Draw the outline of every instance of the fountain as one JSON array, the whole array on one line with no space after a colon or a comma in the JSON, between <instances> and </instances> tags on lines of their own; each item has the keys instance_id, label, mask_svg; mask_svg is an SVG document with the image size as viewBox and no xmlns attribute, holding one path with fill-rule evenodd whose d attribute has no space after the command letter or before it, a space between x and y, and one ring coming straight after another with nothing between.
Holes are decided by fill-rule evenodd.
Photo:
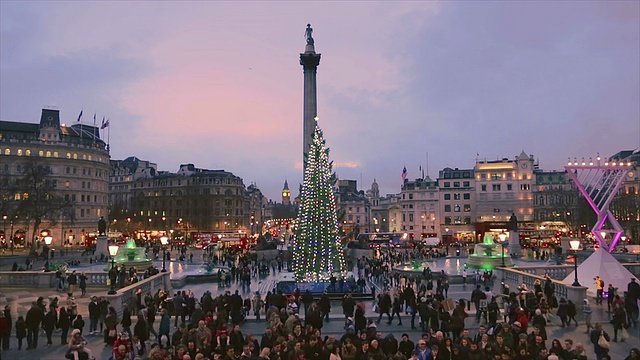
<instances>
[{"instance_id":1,"label":"fountain","mask_svg":"<svg viewBox=\"0 0 640 360\"><path fill-rule=\"evenodd\" d=\"M120 247L115 257L115 262L117 265L122 264L128 269L132 267L136 268L139 271L143 271L147 268L152 265L152 260L148 259L145 252L145 248L141 247L137 247L135 242L133 239L129 239L127 242L125 247Z\"/></svg>"},{"instance_id":2,"label":"fountain","mask_svg":"<svg viewBox=\"0 0 640 360\"><path fill-rule=\"evenodd\" d=\"M485 270L492 270L503 265L507 267L513 267L514 263L510 255L505 253L505 250L501 244L494 243L492 235L488 233L485 233L483 242L475 245L473 254L468 257L468 265L473 268Z\"/></svg>"}]
</instances>

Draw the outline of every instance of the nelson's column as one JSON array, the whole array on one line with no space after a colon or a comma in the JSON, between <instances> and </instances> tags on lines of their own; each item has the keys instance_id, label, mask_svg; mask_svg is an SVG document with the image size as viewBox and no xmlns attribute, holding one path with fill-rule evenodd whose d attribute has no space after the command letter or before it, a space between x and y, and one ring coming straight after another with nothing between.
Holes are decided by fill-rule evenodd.
<instances>
[{"instance_id":1,"label":"nelson's column","mask_svg":"<svg viewBox=\"0 0 640 360\"><path fill-rule=\"evenodd\" d=\"M306 155L309 150L314 132L317 119L317 103L316 78L317 68L319 64L321 55L315 52L314 41L312 34L313 30L308 23L305 34L306 40L305 52L300 55L300 63L303 67L304 71L304 101L303 134L303 175L306 167Z\"/></svg>"}]
</instances>

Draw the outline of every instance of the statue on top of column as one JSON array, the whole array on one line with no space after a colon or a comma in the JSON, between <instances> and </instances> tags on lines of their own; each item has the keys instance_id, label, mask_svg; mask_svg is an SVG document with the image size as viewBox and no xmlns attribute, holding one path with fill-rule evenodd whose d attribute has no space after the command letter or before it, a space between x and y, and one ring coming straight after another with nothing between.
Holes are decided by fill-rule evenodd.
<instances>
[{"instance_id":1,"label":"statue on top of column","mask_svg":"<svg viewBox=\"0 0 640 360\"><path fill-rule=\"evenodd\" d=\"M307 24L306 32L305 33L305 37L308 45L314 45L314 40L312 36L313 29L312 29L310 24Z\"/></svg>"}]
</instances>

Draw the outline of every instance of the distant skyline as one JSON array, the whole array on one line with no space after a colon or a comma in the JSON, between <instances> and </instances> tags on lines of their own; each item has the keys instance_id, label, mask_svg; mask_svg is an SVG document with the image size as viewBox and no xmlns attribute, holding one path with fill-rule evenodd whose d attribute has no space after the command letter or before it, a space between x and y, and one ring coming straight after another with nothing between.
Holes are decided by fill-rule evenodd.
<instances>
[{"instance_id":1,"label":"distant skyline","mask_svg":"<svg viewBox=\"0 0 640 360\"><path fill-rule=\"evenodd\" d=\"M303 76L298 55L304 51L306 23L313 25L316 51L323 55L318 71L318 115L339 179L357 179L360 189L368 189L376 177L382 194L400 192L402 168L406 166L409 180L420 176L429 156L428 173L434 179L443 167L473 168L476 159L512 158L524 151L535 156L544 170L561 170L569 157L609 156L617 152L640 147L640 7L639 1L503 2L74 2L2 1L0 5L0 120L38 123L42 107L57 105L63 122L71 126L82 109L86 124L93 124L94 112L99 126L103 116L110 119L111 159L133 156L159 164L157 169L176 172L180 164L191 163L200 168L223 169L242 177L246 186L254 182L268 198L278 200L286 178L295 197L302 179L302 136Z\"/></svg>"}]
</instances>

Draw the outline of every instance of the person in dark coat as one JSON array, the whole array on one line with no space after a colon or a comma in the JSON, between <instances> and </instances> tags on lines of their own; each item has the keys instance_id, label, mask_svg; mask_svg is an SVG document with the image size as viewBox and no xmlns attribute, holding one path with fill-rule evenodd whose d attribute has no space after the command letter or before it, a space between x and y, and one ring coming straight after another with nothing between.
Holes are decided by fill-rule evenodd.
<instances>
[{"instance_id":1,"label":"person in dark coat","mask_svg":"<svg viewBox=\"0 0 640 360\"><path fill-rule=\"evenodd\" d=\"M363 303L358 303L356 307L354 318L354 322L356 333L361 333L359 332L366 330L367 320L365 316L365 307Z\"/></svg>"},{"instance_id":2,"label":"person in dark coat","mask_svg":"<svg viewBox=\"0 0 640 360\"><path fill-rule=\"evenodd\" d=\"M7 325L3 332L2 337L0 340L2 341L2 350L6 350L5 351L10 349L10 340L12 329L13 324L11 314L10 306L6 305L4 309L3 316L4 314L4 321L6 321Z\"/></svg>"},{"instance_id":3,"label":"person in dark coat","mask_svg":"<svg viewBox=\"0 0 640 360\"><path fill-rule=\"evenodd\" d=\"M57 312L52 308L44 317L42 322L42 326L45 331L47 339L47 346L52 346L52 335L57 323Z\"/></svg>"},{"instance_id":4,"label":"person in dark coat","mask_svg":"<svg viewBox=\"0 0 640 360\"><path fill-rule=\"evenodd\" d=\"M392 304L392 301L390 296L388 292L386 290L385 292L379 295L378 303L378 307L379 315L377 322L379 324L382 318L383 314L387 314L388 320L387 324L391 324L391 320L392 320L390 312Z\"/></svg>"},{"instance_id":5,"label":"person in dark coat","mask_svg":"<svg viewBox=\"0 0 640 360\"><path fill-rule=\"evenodd\" d=\"M123 310L122 318L121 323L123 331L127 333L131 336L131 323L132 325L131 316L131 311L130 311L128 306L125 306Z\"/></svg>"},{"instance_id":6,"label":"person in dark coat","mask_svg":"<svg viewBox=\"0 0 640 360\"><path fill-rule=\"evenodd\" d=\"M76 319L73 322L72 326L75 330L76 329L80 330L80 334L82 335L83 329L85 325L85 321L83 320L82 315L77 315Z\"/></svg>"},{"instance_id":7,"label":"person in dark coat","mask_svg":"<svg viewBox=\"0 0 640 360\"><path fill-rule=\"evenodd\" d=\"M65 307L62 307L59 314L58 319L57 328L61 330L61 345L65 345L69 342L67 338L69 329L71 324L70 323L70 318L68 313L67 312Z\"/></svg>"},{"instance_id":8,"label":"person in dark coat","mask_svg":"<svg viewBox=\"0 0 640 360\"><path fill-rule=\"evenodd\" d=\"M590 334L590 340L594 347L594 352L598 360L609 353L609 348L604 348L598 345L599 338L602 336L608 341L610 341L610 337L602 328L601 324L596 323L594 327Z\"/></svg>"},{"instance_id":9,"label":"person in dark coat","mask_svg":"<svg viewBox=\"0 0 640 360\"><path fill-rule=\"evenodd\" d=\"M318 303L320 310L322 314L322 318L323 316L328 323L329 320L329 315L331 307L330 300L330 299L326 291L325 291L322 295Z\"/></svg>"},{"instance_id":10,"label":"person in dark coat","mask_svg":"<svg viewBox=\"0 0 640 360\"><path fill-rule=\"evenodd\" d=\"M15 326L16 330L16 337L18 341L18 350L21 350L22 346L23 340L27 335L27 326L23 316L19 316L17 321L16 322Z\"/></svg>"},{"instance_id":11,"label":"person in dark coat","mask_svg":"<svg viewBox=\"0 0 640 360\"><path fill-rule=\"evenodd\" d=\"M136 338L140 340L141 348L142 352L146 351L145 350L145 343L149 338L149 331L145 313L147 309L144 309L138 312L137 321L134 327L133 333Z\"/></svg>"},{"instance_id":12,"label":"person in dark coat","mask_svg":"<svg viewBox=\"0 0 640 360\"><path fill-rule=\"evenodd\" d=\"M27 328L27 349L33 349L37 348L37 344L40 324L43 320L44 316L44 312L37 304L37 302L32 302L32 307L28 310L25 321Z\"/></svg>"}]
</instances>

